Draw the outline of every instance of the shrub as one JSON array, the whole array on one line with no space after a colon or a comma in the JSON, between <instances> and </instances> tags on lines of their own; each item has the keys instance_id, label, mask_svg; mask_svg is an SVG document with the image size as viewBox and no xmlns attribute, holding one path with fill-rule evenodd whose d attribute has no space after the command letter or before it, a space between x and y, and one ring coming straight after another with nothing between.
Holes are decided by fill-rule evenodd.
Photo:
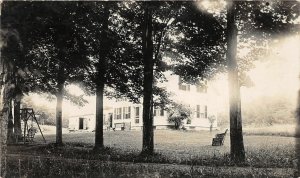
<instances>
[{"instance_id":1,"label":"shrub","mask_svg":"<svg viewBox=\"0 0 300 178\"><path fill-rule=\"evenodd\" d=\"M183 120L188 119L190 119L190 116L192 112L190 108L189 107L182 104L174 103L173 102L170 108L168 108L169 115L168 118L168 122L173 123L174 123L175 129L177 129L178 130L183 123Z\"/></svg>"}]
</instances>

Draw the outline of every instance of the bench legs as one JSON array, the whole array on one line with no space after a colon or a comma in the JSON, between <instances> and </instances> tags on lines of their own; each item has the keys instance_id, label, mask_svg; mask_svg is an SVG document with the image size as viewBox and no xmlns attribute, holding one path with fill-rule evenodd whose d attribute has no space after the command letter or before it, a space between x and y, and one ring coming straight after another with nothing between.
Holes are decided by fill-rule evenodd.
<instances>
[{"instance_id":1,"label":"bench legs","mask_svg":"<svg viewBox=\"0 0 300 178\"><path fill-rule=\"evenodd\" d=\"M219 146L223 145L223 139L217 138L213 138L212 145L213 146Z\"/></svg>"}]
</instances>

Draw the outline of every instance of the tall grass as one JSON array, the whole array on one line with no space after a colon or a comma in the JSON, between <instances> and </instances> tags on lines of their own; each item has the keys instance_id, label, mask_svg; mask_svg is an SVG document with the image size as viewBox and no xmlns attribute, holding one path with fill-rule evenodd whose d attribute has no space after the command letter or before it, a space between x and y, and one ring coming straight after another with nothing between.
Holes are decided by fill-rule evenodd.
<instances>
[{"instance_id":1,"label":"tall grass","mask_svg":"<svg viewBox=\"0 0 300 178\"><path fill-rule=\"evenodd\" d=\"M104 132L106 148L98 152L93 152L94 133L76 133L64 134L63 138L66 143L63 147L56 147L55 144L23 146L9 146L8 152L11 157L8 156L8 177L18 177L22 176L29 177L291 177L293 171L295 167L295 148L294 138L288 137L260 136L251 136L247 135L244 137L246 153L246 160L244 164L236 165L231 161L229 154L230 150L229 135L225 138L224 146L220 147L211 147L211 140L216 132L210 133L206 131L194 132L162 131L155 131L155 154L147 157L140 157L142 134L138 131L129 132L124 131ZM55 135L49 135L45 138L49 141L55 140ZM35 141L41 140L38 136Z\"/></svg>"},{"instance_id":2,"label":"tall grass","mask_svg":"<svg viewBox=\"0 0 300 178\"><path fill-rule=\"evenodd\" d=\"M70 159L98 160L105 161L115 161L139 163L149 163L174 164L204 166L237 166L230 159L229 152L223 150L227 148L218 147L214 150L209 150L205 152L196 153L191 150L186 150L181 152L171 151L168 152L156 150L155 154L145 157L140 155L140 150L134 149L106 148L99 152L94 152L92 148L93 145L81 143L69 143L62 147L55 147L54 144L50 144L42 146L34 147L29 150L19 150L17 155L28 155L48 157L54 157ZM249 166L259 168L294 168L295 154L294 145L290 144L284 145L279 145L275 146L267 143L265 148L260 148L253 146L246 146L246 161L238 166L242 166L244 167ZM15 154L16 152L11 151L10 154Z\"/></svg>"},{"instance_id":3,"label":"tall grass","mask_svg":"<svg viewBox=\"0 0 300 178\"><path fill-rule=\"evenodd\" d=\"M107 178L128 177L132 178L149 177L199 177L292 177L293 173L293 169L284 169L256 168L226 167L207 167L191 165L189 166L184 165L166 164L132 163L106 161L106 162L101 161L76 159L65 159L54 157L50 158L38 157L26 157L21 160L17 158L8 159L8 168L7 177L65 177L103 177Z\"/></svg>"}]
</instances>

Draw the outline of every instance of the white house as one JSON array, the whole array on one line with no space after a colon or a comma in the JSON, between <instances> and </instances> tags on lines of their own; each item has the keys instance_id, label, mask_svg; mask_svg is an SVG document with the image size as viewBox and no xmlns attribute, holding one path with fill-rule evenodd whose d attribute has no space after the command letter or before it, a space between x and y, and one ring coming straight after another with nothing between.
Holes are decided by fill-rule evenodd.
<instances>
[{"instance_id":1,"label":"white house","mask_svg":"<svg viewBox=\"0 0 300 178\"><path fill-rule=\"evenodd\" d=\"M189 120L185 120L183 124L186 129L191 130L206 130L210 129L211 124L209 120L208 121L208 116L212 115L216 115L210 108L210 103L214 102L209 101L208 94L208 86L206 82L202 85L193 85L185 84L181 81L180 77L167 72L165 75L168 81L163 83L158 84L159 87L163 87L170 92L173 100L184 105L189 106L193 113ZM104 113L105 118L104 123L105 124L104 128L113 128L116 130L141 130L143 125L142 114L143 109L141 104L135 104L125 100L121 101L117 101L110 106L111 108L105 110ZM75 116L69 119L69 129L80 130L94 130L95 126L95 114L89 114L91 115ZM174 125L174 123L168 123L168 113L162 108L154 108L154 122L153 124L155 129L163 129L172 128ZM215 121L212 126L215 130L217 127L217 121Z\"/></svg>"},{"instance_id":2,"label":"white house","mask_svg":"<svg viewBox=\"0 0 300 178\"><path fill-rule=\"evenodd\" d=\"M208 88L207 82L203 83L205 85L194 85L184 84L181 80L179 76L168 73L164 73L168 81L163 83L159 83L158 86L164 88L171 93L172 99L177 102L189 106L193 113L189 120L185 120L183 124L186 129L193 130L206 130L210 129L211 124L209 120L208 121L208 116L212 115L216 115L210 108L210 103L214 103L210 101L207 94ZM142 119L142 110L143 112L142 104L136 104L126 101L119 101L114 104L113 109L113 114L112 125L117 129L139 130L142 129L143 122ZM174 124L168 122L168 113L162 108L154 108L154 122L153 124L155 129L165 129L173 127ZM212 126L215 130L217 127L217 121L215 121Z\"/></svg>"}]
</instances>

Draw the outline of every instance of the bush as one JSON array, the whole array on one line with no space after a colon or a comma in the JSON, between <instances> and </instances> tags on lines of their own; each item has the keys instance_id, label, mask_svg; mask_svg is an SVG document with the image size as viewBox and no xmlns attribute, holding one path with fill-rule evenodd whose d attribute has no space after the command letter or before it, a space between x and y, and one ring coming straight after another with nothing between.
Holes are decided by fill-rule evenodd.
<instances>
[{"instance_id":1,"label":"bush","mask_svg":"<svg viewBox=\"0 0 300 178\"><path fill-rule=\"evenodd\" d=\"M172 103L171 107L169 109L168 107L169 114L168 118L168 122L173 123L174 123L174 128L178 130L182 125L183 124L183 120L188 119L190 119L190 116L192 112L190 108L189 107L182 104Z\"/></svg>"}]
</instances>

